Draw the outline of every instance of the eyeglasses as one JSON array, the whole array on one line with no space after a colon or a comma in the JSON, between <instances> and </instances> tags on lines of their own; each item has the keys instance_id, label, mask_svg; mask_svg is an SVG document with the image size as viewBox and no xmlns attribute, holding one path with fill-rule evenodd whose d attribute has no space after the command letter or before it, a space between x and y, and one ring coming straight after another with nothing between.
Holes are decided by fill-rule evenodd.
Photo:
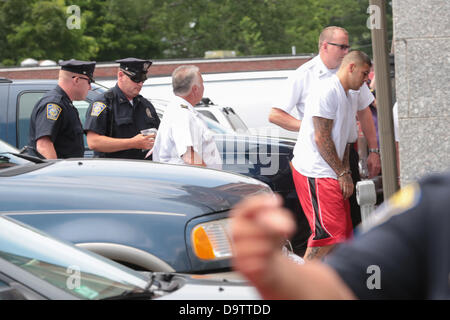
<instances>
[{"instance_id":1,"label":"eyeglasses","mask_svg":"<svg viewBox=\"0 0 450 320\"><path fill-rule=\"evenodd\" d=\"M89 78L86 78L78 76L72 76L72 78L78 78L83 79L87 81L88 81L89 86L93 81Z\"/></svg>"},{"instance_id":2,"label":"eyeglasses","mask_svg":"<svg viewBox=\"0 0 450 320\"><path fill-rule=\"evenodd\" d=\"M346 50L352 48L348 45L342 44L338 44L330 42L327 42L328 44L339 47L342 50Z\"/></svg>"}]
</instances>

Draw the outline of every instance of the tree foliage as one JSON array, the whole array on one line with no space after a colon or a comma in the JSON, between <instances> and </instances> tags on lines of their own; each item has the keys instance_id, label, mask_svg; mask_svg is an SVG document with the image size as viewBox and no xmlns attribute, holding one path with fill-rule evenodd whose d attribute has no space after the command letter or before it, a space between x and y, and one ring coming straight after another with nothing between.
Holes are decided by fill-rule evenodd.
<instances>
[{"instance_id":1,"label":"tree foliage","mask_svg":"<svg viewBox=\"0 0 450 320\"><path fill-rule=\"evenodd\" d=\"M9 65L17 65L25 58L61 60L73 58L86 60L109 61L130 56L157 59L202 57L207 50L234 50L240 55L256 55L289 54L293 45L298 53L308 53L317 52L317 40L321 30L327 25L337 25L348 29L352 46L371 53L371 36L366 24L368 16L367 9L369 4L367 0L179 0L0 0L0 64ZM66 24L70 15L66 8L71 5L79 6L81 14L79 29L69 29ZM390 5L388 7L388 25L391 26ZM393 33L390 26L389 35Z\"/></svg>"}]
</instances>

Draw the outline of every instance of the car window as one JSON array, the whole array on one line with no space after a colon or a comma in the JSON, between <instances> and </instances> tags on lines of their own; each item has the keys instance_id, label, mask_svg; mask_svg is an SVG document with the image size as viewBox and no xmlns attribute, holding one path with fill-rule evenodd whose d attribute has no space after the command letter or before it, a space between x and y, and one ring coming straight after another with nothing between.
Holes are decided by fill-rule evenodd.
<instances>
[{"instance_id":1,"label":"car window","mask_svg":"<svg viewBox=\"0 0 450 320\"><path fill-rule=\"evenodd\" d=\"M20 94L18 98L17 123L17 134L16 132L17 140L17 146L19 149L28 144L29 136L29 129L31 114L34 106L40 98L44 95L45 91L38 92L25 92Z\"/></svg>"},{"instance_id":2,"label":"car window","mask_svg":"<svg viewBox=\"0 0 450 320\"><path fill-rule=\"evenodd\" d=\"M4 259L26 271L55 286L78 297L86 299L101 299L119 295L127 292L144 289L147 284L148 279L142 275L130 269L87 251L79 249L54 239L38 230L26 226L12 220L0 217L0 258Z\"/></svg>"}]
</instances>

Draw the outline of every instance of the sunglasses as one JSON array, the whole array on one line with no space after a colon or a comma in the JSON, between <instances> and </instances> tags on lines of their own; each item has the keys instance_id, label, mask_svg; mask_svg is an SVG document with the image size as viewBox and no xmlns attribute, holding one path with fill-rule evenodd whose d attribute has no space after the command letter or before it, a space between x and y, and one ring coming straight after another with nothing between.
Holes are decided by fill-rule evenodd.
<instances>
[{"instance_id":1,"label":"sunglasses","mask_svg":"<svg viewBox=\"0 0 450 320\"><path fill-rule=\"evenodd\" d=\"M128 71L122 70L132 81L136 83L145 82L147 79L147 74L143 72L141 73L136 73Z\"/></svg>"},{"instance_id":2,"label":"sunglasses","mask_svg":"<svg viewBox=\"0 0 450 320\"><path fill-rule=\"evenodd\" d=\"M78 78L83 79L87 81L88 81L89 86L93 81L89 78L86 78L78 76L72 76L72 78Z\"/></svg>"},{"instance_id":3,"label":"sunglasses","mask_svg":"<svg viewBox=\"0 0 450 320\"><path fill-rule=\"evenodd\" d=\"M346 50L352 48L348 45L340 44L333 43L331 42L327 42L328 44L339 47L342 50Z\"/></svg>"}]
</instances>

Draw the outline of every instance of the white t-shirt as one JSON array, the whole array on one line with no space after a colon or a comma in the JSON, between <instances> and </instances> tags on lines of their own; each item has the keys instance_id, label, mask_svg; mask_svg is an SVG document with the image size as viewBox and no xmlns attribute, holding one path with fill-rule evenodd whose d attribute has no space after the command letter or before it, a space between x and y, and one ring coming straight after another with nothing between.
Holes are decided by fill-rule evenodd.
<instances>
[{"instance_id":1,"label":"white t-shirt","mask_svg":"<svg viewBox=\"0 0 450 320\"><path fill-rule=\"evenodd\" d=\"M305 112L298 138L294 150L294 156L292 164L296 170L305 176L319 178L333 178L337 179L337 175L320 154L314 139L314 134L313 117L316 116L333 120L332 139L335 145L338 156L342 161L347 144L354 142L357 138L357 133L355 129L356 123L356 112L367 107L367 105L359 104L359 94L357 90L346 94L337 76L333 74L330 78L320 81L317 86L312 89L311 94L307 97Z\"/></svg>"},{"instance_id":2,"label":"white t-shirt","mask_svg":"<svg viewBox=\"0 0 450 320\"><path fill-rule=\"evenodd\" d=\"M164 113L155 142L153 153L153 161L180 164L186 164L181 157L186 153L188 147L193 147L193 150L201 156L208 168L222 169L222 159L211 132L199 114L190 103L179 97L175 96Z\"/></svg>"},{"instance_id":3,"label":"white t-shirt","mask_svg":"<svg viewBox=\"0 0 450 320\"><path fill-rule=\"evenodd\" d=\"M299 67L294 72L287 80L285 85L277 101L273 106L286 112L301 120L304 116L306 100L309 94L313 91L316 86L316 82L327 79L336 74L339 68L333 69L328 69L323 62L318 54L317 56ZM353 95L352 99L359 107L362 106L367 107L373 102L374 97L367 85L364 83L360 90L348 90ZM294 108L297 109L298 117L293 114ZM357 134L356 119L355 121L355 131Z\"/></svg>"}]
</instances>

